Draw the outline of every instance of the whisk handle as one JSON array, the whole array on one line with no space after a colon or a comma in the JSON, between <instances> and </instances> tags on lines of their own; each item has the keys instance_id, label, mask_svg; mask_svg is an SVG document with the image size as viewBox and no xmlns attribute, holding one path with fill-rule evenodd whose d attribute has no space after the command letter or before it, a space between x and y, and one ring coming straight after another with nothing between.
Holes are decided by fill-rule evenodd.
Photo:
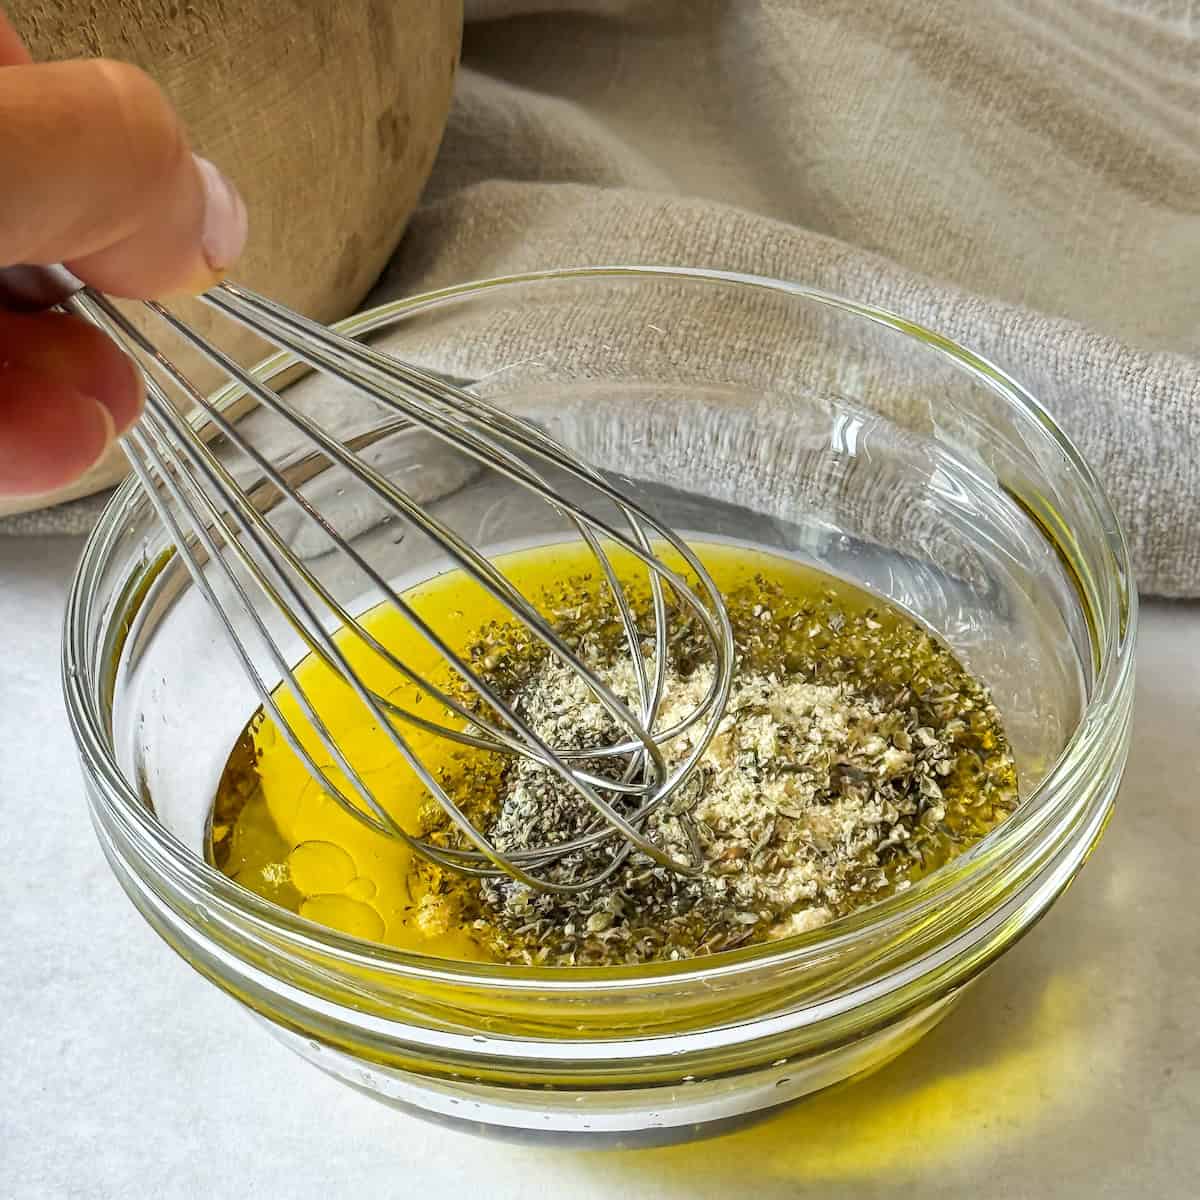
<instances>
[{"instance_id":1,"label":"whisk handle","mask_svg":"<svg viewBox=\"0 0 1200 1200\"><path fill-rule=\"evenodd\" d=\"M61 303L86 286L62 265L42 266L16 265L0 268L0 307L14 312L33 312L45 310Z\"/></svg>"}]
</instances>

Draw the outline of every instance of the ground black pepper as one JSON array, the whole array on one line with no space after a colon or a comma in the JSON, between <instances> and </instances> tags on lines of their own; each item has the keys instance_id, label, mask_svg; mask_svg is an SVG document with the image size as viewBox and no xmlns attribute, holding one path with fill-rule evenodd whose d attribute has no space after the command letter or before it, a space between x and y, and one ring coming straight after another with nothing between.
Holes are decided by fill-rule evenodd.
<instances>
[{"instance_id":1,"label":"ground black pepper","mask_svg":"<svg viewBox=\"0 0 1200 1200\"><path fill-rule=\"evenodd\" d=\"M688 785L643 828L663 849L704 863L697 877L680 876L635 852L605 884L568 897L531 891L506 879L480 883L434 866L348 817L307 776L270 721L255 715L229 761L214 804L209 858L226 873L277 904L349 933L432 954L518 963L613 964L702 955L822 925L909 885L987 833L1018 803L1016 773L999 717L986 693L942 643L902 613L839 581L769 555L733 547L699 546L726 597L738 644L735 688L720 731ZM608 743L617 732L585 686L539 651L522 628L481 602L478 588L451 572L415 589L408 598L550 742L583 750ZM560 842L588 829L595 816L579 797L532 763L432 739L420 744L423 757L461 808L503 848ZM614 607L581 548L518 552L504 567L576 649L619 692L633 696L634 680ZM297 668L319 711L380 800L412 830L451 845L461 837L384 739L315 660ZM673 610L661 729L702 691L711 665L698 629ZM363 618L379 637L450 690L456 678L415 639L392 609ZM564 879L591 877L620 844L614 839L564 858L552 869ZM415 706L421 696L374 663L373 687ZM630 577L639 625L651 632L649 600ZM686 753L686 734L666 748L668 759Z\"/></svg>"}]
</instances>

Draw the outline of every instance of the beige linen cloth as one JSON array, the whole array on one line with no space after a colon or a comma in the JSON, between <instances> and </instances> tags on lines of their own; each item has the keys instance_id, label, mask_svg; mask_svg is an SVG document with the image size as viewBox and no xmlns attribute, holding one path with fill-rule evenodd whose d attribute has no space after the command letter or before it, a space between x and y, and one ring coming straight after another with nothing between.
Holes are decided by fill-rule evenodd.
<instances>
[{"instance_id":1,"label":"beige linen cloth","mask_svg":"<svg viewBox=\"0 0 1200 1200\"><path fill-rule=\"evenodd\" d=\"M705 265L779 276L879 304L949 335L1005 367L1049 407L1101 475L1130 537L1142 590L1166 596L1200 595L1200 0L468 0L463 64L454 110L427 194L373 300L478 277L537 268L604 263ZM78 529L94 519L97 503L87 501L8 522L8 530Z\"/></svg>"}]
</instances>

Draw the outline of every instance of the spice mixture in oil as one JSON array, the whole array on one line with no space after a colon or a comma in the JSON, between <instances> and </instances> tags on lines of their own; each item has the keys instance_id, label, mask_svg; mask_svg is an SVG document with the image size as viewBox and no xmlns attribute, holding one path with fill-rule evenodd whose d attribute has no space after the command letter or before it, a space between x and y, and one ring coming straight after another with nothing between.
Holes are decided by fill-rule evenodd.
<instances>
[{"instance_id":1,"label":"spice mixture in oil","mask_svg":"<svg viewBox=\"0 0 1200 1200\"><path fill-rule=\"evenodd\" d=\"M442 957L520 963L601 965L695 956L813 928L906 887L987 833L1017 805L1016 773L999 717L987 694L943 645L903 613L844 583L780 557L739 547L705 544L694 546L726 598L738 650L731 701L695 775L670 804L646 819L645 834L676 857L703 863L697 876L674 874L637 852L603 884L579 894L540 893L510 879L474 881L442 869L355 821L323 793L261 710L240 737L221 779L212 814L209 855L221 870L251 890L296 913L351 934ZM622 739L613 720L578 676L549 655L466 575L453 571L411 589L405 596L549 744L583 750ZM571 840L592 826L596 816L583 799L536 763L464 747L405 726L405 738L467 815L504 851ZM613 603L588 551L578 546L550 546L504 556L497 565L551 620L580 657L622 698L636 701L636 680ZM407 831L450 845L460 836L343 682L312 658L296 674L344 754L379 800ZM699 628L676 611L659 724L669 728L706 694L713 673ZM479 702L393 610L380 606L360 621L411 666L471 708ZM344 632L341 647L368 685L405 708L437 707ZM551 870L560 882L594 876L620 843L614 839L565 856ZM275 697L317 762L352 795L285 689ZM643 570L614 553L643 629L653 628ZM668 765L685 758L703 723L665 744ZM589 769L614 770L599 759Z\"/></svg>"}]
</instances>

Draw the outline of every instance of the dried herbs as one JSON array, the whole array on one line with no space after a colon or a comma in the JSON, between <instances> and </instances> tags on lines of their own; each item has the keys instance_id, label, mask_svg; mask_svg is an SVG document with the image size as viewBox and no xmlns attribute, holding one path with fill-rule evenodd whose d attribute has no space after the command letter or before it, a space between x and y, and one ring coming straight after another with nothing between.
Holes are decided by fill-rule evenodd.
<instances>
[{"instance_id":1,"label":"dried herbs","mask_svg":"<svg viewBox=\"0 0 1200 1200\"><path fill-rule=\"evenodd\" d=\"M231 877L286 908L361 936L445 957L546 964L634 963L706 954L818 926L911 884L995 827L1017 804L1016 774L998 714L985 692L942 644L903 614L838 581L770 555L734 547L697 546L725 595L735 629L738 659L733 698L701 768L665 809L648 818L642 831L671 854L704 862L698 877L679 876L635 851L604 884L573 895L537 893L507 879L479 882L432 865L345 815L309 778L270 721L256 714L229 760L214 807L210 858ZM453 572L414 589L409 598L549 742L585 751L612 741L617 729L585 685L546 654L471 583ZM412 735L424 762L472 820L506 849L566 841L591 827L595 814L577 793L531 762ZM584 548L546 547L504 559L505 574L534 599L568 642L620 694L633 698L635 682L614 607ZM314 659L296 670L342 749L362 770L376 797L409 829L451 846L462 837L370 722ZM712 669L700 631L674 611L661 728L702 694ZM382 607L362 619L376 636L470 707L476 698L394 612ZM614 839L564 857L553 869L563 881L591 877L621 845ZM373 683L399 703L417 705L421 694L382 673ZM650 606L631 571L637 620L652 654ZM676 762L690 744L683 735L664 750ZM338 871L317 875L311 864L337 861ZM614 771L613 760L591 760L590 770Z\"/></svg>"},{"instance_id":2,"label":"dried herbs","mask_svg":"<svg viewBox=\"0 0 1200 1200\"><path fill-rule=\"evenodd\" d=\"M478 887L476 927L498 958L514 961L580 965L690 957L815 927L899 888L1001 819L1016 803L1015 775L994 706L945 649L901 614L843 607L835 591L807 604L762 575L727 599L739 647L734 689L717 735L702 758L700 771L672 804L647 818L643 833L673 856L703 863L699 877L680 876L635 851L607 883L580 893L539 892L506 877ZM493 626L472 649L474 658L547 743L580 751L621 740L619 727L577 673L540 651L520 628ZM518 758L504 768L499 795L480 805L467 790L460 799L503 852L561 844L593 828L596 814L577 792L536 762ZM634 702L637 680L604 592L579 579L554 612L559 631L619 697ZM712 680L703 639L691 628L672 643L659 727L668 728L696 706ZM558 883L577 883L609 866L622 841L617 838L563 857L549 872ZM696 727L666 745L668 766L687 757ZM434 828L445 827L438 810L432 810Z\"/></svg>"}]
</instances>

